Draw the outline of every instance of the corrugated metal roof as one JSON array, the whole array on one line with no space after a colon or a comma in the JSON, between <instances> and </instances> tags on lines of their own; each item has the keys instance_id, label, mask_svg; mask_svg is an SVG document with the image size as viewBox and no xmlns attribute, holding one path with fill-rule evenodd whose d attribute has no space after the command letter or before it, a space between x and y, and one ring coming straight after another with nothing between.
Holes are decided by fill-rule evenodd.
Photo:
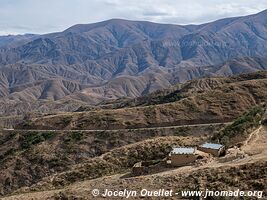
<instances>
[{"instance_id":1,"label":"corrugated metal roof","mask_svg":"<svg viewBox=\"0 0 267 200\"><path fill-rule=\"evenodd\" d=\"M204 148L215 149L219 149L223 147L224 146L220 144L210 143L206 143L200 146Z\"/></svg>"},{"instance_id":2,"label":"corrugated metal roof","mask_svg":"<svg viewBox=\"0 0 267 200\"><path fill-rule=\"evenodd\" d=\"M194 154L195 152L195 148L191 148L187 147L189 148L183 147L176 147L178 148L173 148L171 152L171 154Z\"/></svg>"}]
</instances>

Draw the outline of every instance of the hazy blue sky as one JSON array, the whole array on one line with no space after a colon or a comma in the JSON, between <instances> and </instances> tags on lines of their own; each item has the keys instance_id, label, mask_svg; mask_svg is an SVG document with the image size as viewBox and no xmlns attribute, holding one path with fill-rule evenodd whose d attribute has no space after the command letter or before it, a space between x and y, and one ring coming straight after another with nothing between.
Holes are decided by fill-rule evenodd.
<instances>
[{"instance_id":1,"label":"hazy blue sky","mask_svg":"<svg viewBox=\"0 0 267 200\"><path fill-rule=\"evenodd\" d=\"M221 18L235 16L252 14L267 9L267 0L0 0L0 35L11 34L34 33L45 33L57 31L61 31L75 24L82 23L89 23L101 21L113 18L119 18L135 20L146 20L163 23L185 24L194 23L198 24L215 20Z\"/></svg>"}]
</instances>

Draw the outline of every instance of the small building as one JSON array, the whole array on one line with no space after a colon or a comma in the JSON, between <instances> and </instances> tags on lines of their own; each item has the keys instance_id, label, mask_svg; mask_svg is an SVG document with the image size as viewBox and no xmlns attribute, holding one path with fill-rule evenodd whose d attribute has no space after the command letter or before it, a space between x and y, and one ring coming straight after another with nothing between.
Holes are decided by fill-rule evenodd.
<instances>
[{"instance_id":1,"label":"small building","mask_svg":"<svg viewBox=\"0 0 267 200\"><path fill-rule=\"evenodd\" d=\"M149 174L161 171L162 169L162 168L166 167L166 163L162 160L151 160L149 161L145 161L139 162L134 165L132 169L132 173L134 176L138 176L142 175Z\"/></svg>"},{"instance_id":2,"label":"small building","mask_svg":"<svg viewBox=\"0 0 267 200\"><path fill-rule=\"evenodd\" d=\"M132 169L132 173L134 176L138 176L146 173L146 169L142 164L142 162L139 162L135 164Z\"/></svg>"},{"instance_id":3,"label":"small building","mask_svg":"<svg viewBox=\"0 0 267 200\"><path fill-rule=\"evenodd\" d=\"M213 154L211 155L216 156L218 157L224 154L225 152L225 146L220 144L210 143L205 143L202 145L197 147L198 150L206 153Z\"/></svg>"},{"instance_id":4,"label":"small building","mask_svg":"<svg viewBox=\"0 0 267 200\"><path fill-rule=\"evenodd\" d=\"M183 166L187 165L196 161L197 157L196 152L196 148L188 147L180 147L176 148L173 148L169 155L170 164L173 166L177 167L179 166Z\"/></svg>"}]
</instances>

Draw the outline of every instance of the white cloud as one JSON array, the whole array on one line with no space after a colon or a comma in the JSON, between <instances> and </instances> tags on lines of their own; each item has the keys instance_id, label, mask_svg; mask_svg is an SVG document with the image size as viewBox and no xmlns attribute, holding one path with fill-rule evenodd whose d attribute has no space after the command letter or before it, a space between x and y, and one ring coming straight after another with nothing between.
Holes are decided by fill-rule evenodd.
<instances>
[{"instance_id":1,"label":"white cloud","mask_svg":"<svg viewBox=\"0 0 267 200\"><path fill-rule=\"evenodd\" d=\"M246 15L258 12L267 8L267 0L237 0L233 1L227 0L222 1L208 0L121 0L0 0L0 34L5 33L44 33L64 30L70 26L79 23L91 23L106 20L112 18L121 18L133 20L146 20L163 23L186 24L197 23L197 24L211 21L222 18L235 16Z\"/></svg>"}]
</instances>

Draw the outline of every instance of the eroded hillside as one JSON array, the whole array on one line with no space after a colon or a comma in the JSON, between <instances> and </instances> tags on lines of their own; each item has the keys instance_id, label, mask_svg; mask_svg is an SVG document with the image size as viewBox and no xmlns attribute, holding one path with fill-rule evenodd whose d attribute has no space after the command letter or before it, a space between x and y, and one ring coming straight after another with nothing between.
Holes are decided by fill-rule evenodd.
<instances>
[{"instance_id":1,"label":"eroded hillside","mask_svg":"<svg viewBox=\"0 0 267 200\"><path fill-rule=\"evenodd\" d=\"M266 49L267 49L266 23L267 9L259 13L253 15L223 19L200 25L180 25L160 24L144 21L134 21L114 19L92 24L79 24L71 27L64 31L60 32L41 35L6 36L0 37L0 103L8 106L0 106L0 115L4 116L16 114L20 115L29 110L37 112L72 111L77 109L77 104L95 105L102 101L107 101L125 97L134 98L190 80L202 77L213 76L226 76L258 71L267 69Z\"/></svg>"},{"instance_id":2,"label":"eroded hillside","mask_svg":"<svg viewBox=\"0 0 267 200\"><path fill-rule=\"evenodd\" d=\"M145 176L131 177L127 170L134 162L138 161L138 156L142 155L142 159L146 160L160 158L164 158L168 151L168 148L172 145L191 145L203 142L209 138L176 137L172 136L162 137L146 140L116 148L98 157L87 160L80 164L74 165L71 169L61 173L57 173L49 177L45 178L37 184L19 189L11 197L2 198L8 200L19 198L22 199L34 198L32 199L71 199L75 198L82 199L92 199L92 189L99 189L102 193L105 189L114 190L121 190L126 187L137 191L143 188L154 190L160 188L172 189L176 191L189 190L204 190L207 188L210 190L233 190L234 187L244 191L250 190L255 191L263 191L262 196L264 200L267 191L266 184L267 165L266 161L267 155L266 147L267 131L267 127L258 123L265 117L257 117L253 126L248 127L247 124L251 124L250 119L245 116L254 116L255 112L252 110L241 116L233 124L239 122L241 127L245 130L240 133L238 142L234 136L229 138L232 142L225 157L210 159L207 164L194 165L171 169L154 174L149 174ZM234 125L231 124L219 131L223 133ZM102 172L103 177L95 178L95 172ZM179 196L169 197L167 199L185 199ZM246 199L256 199L261 196L244 198ZM115 175L106 176L112 171ZM241 124L240 119L246 119ZM94 199L104 199L100 196ZM117 197L110 197L110 199L117 199ZM143 199L140 197L135 197L135 199ZM262 112L257 113L262 116ZM123 171L118 170L119 168Z\"/></svg>"},{"instance_id":3,"label":"eroded hillside","mask_svg":"<svg viewBox=\"0 0 267 200\"><path fill-rule=\"evenodd\" d=\"M79 180L83 177L92 178L99 177L103 175L112 174L126 170L136 162L148 158L163 158L164 152L168 151L172 144L185 144L196 143L216 131L220 130L225 125L212 125L208 126L183 127L177 128L173 127L161 129L144 129L111 131L49 131L7 131L0 134L0 168L1 172L0 181L1 194L7 194L19 188L32 185L44 179L50 180L51 176L58 174L59 178L54 180L53 184L49 187L53 187L74 182L76 178ZM157 151L158 153L151 154L152 151Z\"/></svg>"},{"instance_id":4,"label":"eroded hillside","mask_svg":"<svg viewBox=\"0 0 267 200\"><path fill-rule=\"evenodd\" d=\"M267 98L267 71L260 72L228 78L210 78L195 80L184 84L177 89L169 90L153 94L149 96L124 102L115 103L113 110L109 105L104 105L105 109L99 109L91 111L87 111L70 113L63 113L35 118L31 118L16 127L19 129L107 129L117 129L143 127L166 126L200 123L222 122L231 121L247 110L257 105L265 103ZM130 107L136 105L136 107Z\"/></svg>"}]
</instances>

